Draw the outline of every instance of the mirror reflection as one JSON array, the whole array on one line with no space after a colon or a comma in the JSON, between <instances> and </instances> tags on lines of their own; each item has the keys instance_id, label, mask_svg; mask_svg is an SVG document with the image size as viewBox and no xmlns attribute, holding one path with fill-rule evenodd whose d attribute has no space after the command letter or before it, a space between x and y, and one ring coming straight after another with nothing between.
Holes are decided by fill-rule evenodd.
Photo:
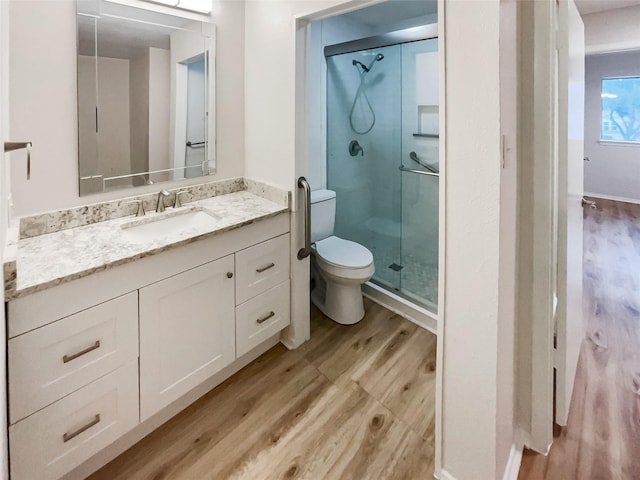
<instances>
[{"instance_id":1,"label":"mirror reflection","mask_svg":"<svg viewBox=\"0 0 640 480\"><path fill-rule=\"evenodd\" d=\"M78 135L80 190L81 195L154 183L196 177L213 173L215 166L213 63L213 25L104 1L88 1L78 0Z\"/></svg>"}]
</instances>

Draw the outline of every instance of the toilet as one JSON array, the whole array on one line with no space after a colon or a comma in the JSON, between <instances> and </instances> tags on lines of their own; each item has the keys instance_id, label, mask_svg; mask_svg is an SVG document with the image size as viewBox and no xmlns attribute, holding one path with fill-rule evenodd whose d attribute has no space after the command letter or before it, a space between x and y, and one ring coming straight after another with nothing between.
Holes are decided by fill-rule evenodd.
<instances>
[{"instance_id":1,"label":"toilet","mask_svg":"<svg viewBox=\"0 0 640 480\"><path fill-rule=\"evenodd\" d=\"M363 318L364 310L361 285L370 279L375 271L372 253L365 247L357 243L334 236L334 229L336 205L336 192L329 190L316 190L311 192L311 230L312 252L312 282L314 286L311 295L312 302L327 316L338 323L346 325L355 324Z\"/></svg>"}]
</instances>

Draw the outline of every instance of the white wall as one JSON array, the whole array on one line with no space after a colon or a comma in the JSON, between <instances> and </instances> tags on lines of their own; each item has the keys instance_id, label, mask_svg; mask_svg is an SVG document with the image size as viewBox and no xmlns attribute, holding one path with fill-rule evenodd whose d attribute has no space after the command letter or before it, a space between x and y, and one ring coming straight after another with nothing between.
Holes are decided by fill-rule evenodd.
<instances>
[{"instance_id":1,"label":"white wall","mask_svg":"<svg viewBox=\"0 0 640 480\"><path fill-rule=\"evenodd\" d=\"M75 3L71 0L56 2L23 0L10 2L10 88L11 110L10 123L13 138L33 142L31 180L27 183L25 170L21 168L12 168L11 182L14 204L13 214L49 210L72 204L78 200L76 112L76 80Z\"/></svg>"},{"instance_id":2,"label":"white wall","mask_svg":"<svg viewBox=\"0 0 640 480\"><path fill-rule=\"evenodd\" d=\"M584 163L584 189L586 193L624 198L636 201L640 200L640 146L630 145L600 144L601 117L601 83L603 78L619 76L640 76L640 52L628 52L597 55L586 56L584 155L591 160Z\"/></svg>"},{"instance_id":3,"label":"white wall","mask_svg":"<svg viewBox=\"0 0 640 480\"><path fill-rule=\"evenodd\" d=\"M11 126L15 138L33 141L31 181L26 181L25 168L14 168L11 181L14 194L14 214L19 215L62 208L158 190L158 186L140 187L136 191L126 190L84 197L78 196L76 85L76 39L75 0L12 0L10 4L11 20L10 30L11 50L10 70ZM217 150L218 162L216 175L207 178L213 180L244 175L244 2L232 0L216 1L210 18L216 25L217 45L216 56L217 78ZM183 183L198 183L203 179L193 179Z\"/></svg>"},{"instance_id":4,"label":"white wall","mask_svg":"<svg viewBox=\"0 0 640 480\"><path fill-rule=\"evenodd\" d=\"M496 469L497 449L497 403L499 274L500 254L500 117L499 38L500 2L496 0L480 1L448 1L445 8L446 116L446 237L442 420L442 468L453 479L495 479L503 474ZM482 73L470 76L470 72Z\"/></svg>"},{"instance_id":5,"label":"white wall","mask_svg":"<svg viewBox=\"0 0 640 480\"><path fill-rule=\"evenodd\" d=\"M634 49L640 48L640 14L640 6L610 10L586 15L582 16L585 27L585 41L587 54L593 53Z\"/></svg>"}]
</instances>

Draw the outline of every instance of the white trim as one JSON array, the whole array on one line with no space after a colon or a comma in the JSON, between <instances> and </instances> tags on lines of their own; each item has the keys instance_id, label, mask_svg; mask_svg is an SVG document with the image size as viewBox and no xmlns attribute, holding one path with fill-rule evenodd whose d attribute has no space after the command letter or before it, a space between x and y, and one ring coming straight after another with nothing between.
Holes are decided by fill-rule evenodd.
<instances>
[{"instance_id":1,"label":"white trim","mask_svg":"<svg viewBox=\"0 0 640 480\"><path fill-rule=\"evenodd\" d=\"M584 197L592 197L601 199L608 200L623 202L635 204L640 204L640 199L634 199L626 197L613 196L609 195L588 192L584 192Z\"/></svg>"},{"instance_id":2,"label":"white trim","mask_svg":"<svg viewBox=\"0 0 640 480\"><path fill-rule=\"evenodd\" d=\"M602 146L610 146L629 147L633 147L637 148L640 147L640 142L627 141L607 140L598 140L598 143Z\"/></svg>"},{"instance_id":3,"label":"white trim","mask_svg":"<svg viewBox=\"0 0 640 480\"><path fill-rule=\"evenodd\" d=\"M628 41L612 43L594 45L590 45L585 47L585 55L593 55L613 53L619 53L629 51L636 51L640 49L640 46L637 41L633 40L634 41Z\"/></svg>"},{"instance_id":4,"label":"white trim","mask_svg":"<svg viewBox=\"0 0 640 480\"><path fill-rule=\"evenodd\" d=\"M446 145L446 113L446 43L445 27L446 19L446 0L438 0L438 23L439 99L440 103L439 112L439 130L441 134L439 145L439 168L440 172L439 191L439 220L438 224L439 232L438 289L438 306L436 344L435 419L435 442L434 463L435 471L434 476L438 475L444 479L452 477L447 473L442 471L443 455L443 421L442 417L443 405L444 357L444 333L446 315L445 306L446 232L446 200L447 178Z\"/></svg>"},{"instance_id":5,"label":"white trim","mask_svg":"<svg viewBox=\"0 0 640 480\"><path fill-rule=\"evenodd\" d=\"M503 480L517 480L518 478L522 460L524 447L521 442L517 442L512 444L508 461L505 470L503 477Z\"/></svg>"},{"instance_id":6,"label":"white trim","mask_svg":"<svg viewBox=\"0 0 640 480\"><path fill-rule=\"evenodd\" d=\"M456 478L447 471L443 469L442 468L437 476L435 472L433 477L439 480L457 480Z\"/></svg>"},{"instance_id":7,"label":"white trim","mask_svg":"<svg viewBox=\"0 0 640 480\"><path fill-rule=\"evenodd\" d=\"M429 331L437 336L437 330L438 320L432 313L408 300L393 293L371 282L367 282L362 287L363 295L368 298L417 325Z\"/></svg>"}]
</instances>

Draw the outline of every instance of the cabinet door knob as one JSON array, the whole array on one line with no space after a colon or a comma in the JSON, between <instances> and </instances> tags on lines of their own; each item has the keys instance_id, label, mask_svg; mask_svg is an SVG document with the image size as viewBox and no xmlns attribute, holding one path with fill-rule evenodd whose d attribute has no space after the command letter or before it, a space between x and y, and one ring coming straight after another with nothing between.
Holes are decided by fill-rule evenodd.
<instances>
[{"instance_id":1,"label":"cabinet door knob","mask_svg":"<svg viewBox=\"0 0 640 480\"><path fill-rule=\"evenodd\" d=\"M233 273L231 272L227 272L226 276L228 277L226 278L231 278L233 277Z\"/></svg>"}]
</instances>

